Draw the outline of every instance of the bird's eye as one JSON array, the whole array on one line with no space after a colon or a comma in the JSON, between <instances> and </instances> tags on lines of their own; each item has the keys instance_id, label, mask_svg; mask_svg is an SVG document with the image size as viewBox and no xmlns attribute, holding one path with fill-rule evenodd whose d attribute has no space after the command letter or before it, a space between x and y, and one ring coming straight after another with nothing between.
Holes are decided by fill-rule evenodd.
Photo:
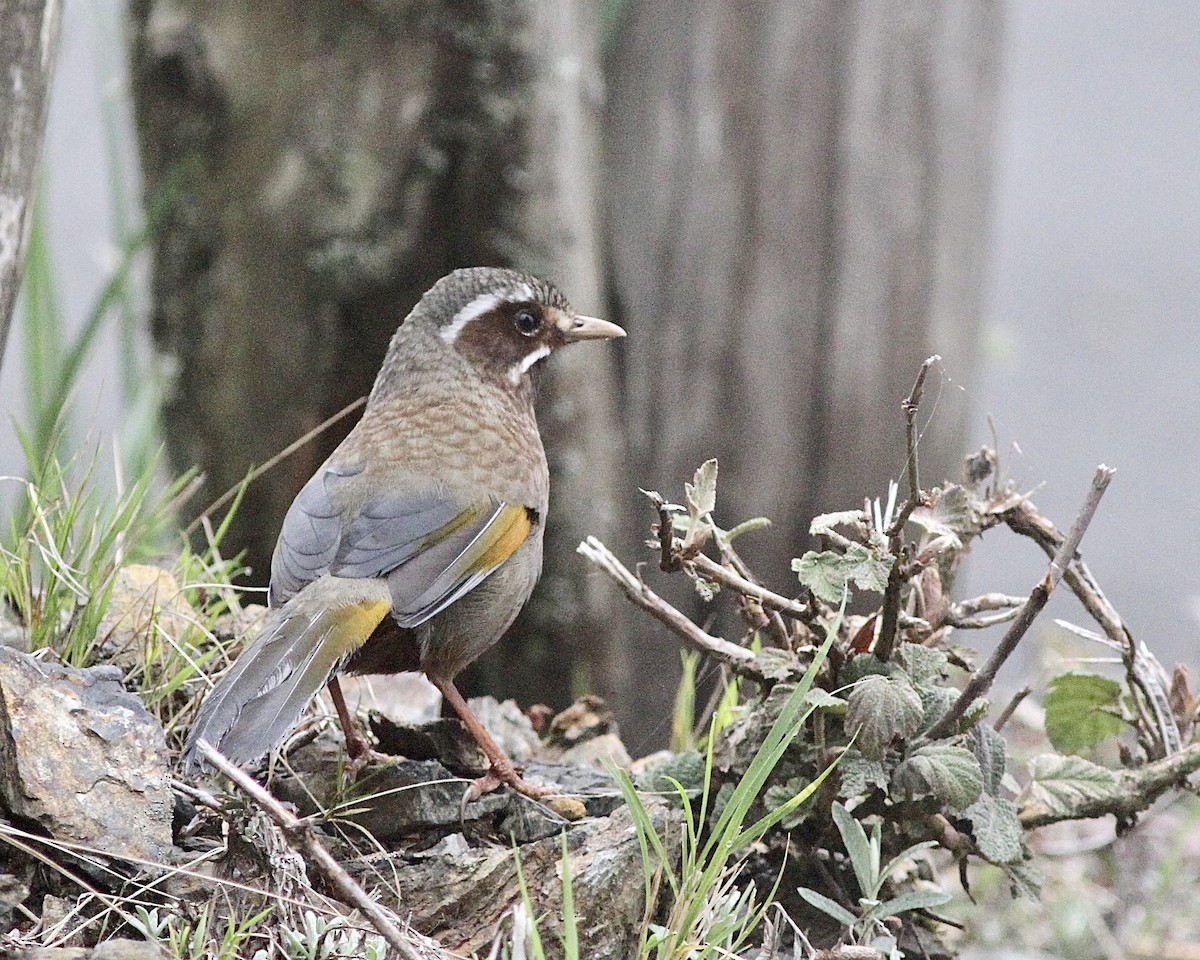
<instances>
[{"instance_id":1,"label":"bird's eye","mask_svg":"<svg viewBox=\"0 0 1200 960\"><path fill-rule=\"evenodd\" d=\"M523 309L516 312L514 319L515 324L519 332L525 336L531 336L538 332L542 325L541 317L537 313L530 309Z\"/></svg>"}]
</instances>

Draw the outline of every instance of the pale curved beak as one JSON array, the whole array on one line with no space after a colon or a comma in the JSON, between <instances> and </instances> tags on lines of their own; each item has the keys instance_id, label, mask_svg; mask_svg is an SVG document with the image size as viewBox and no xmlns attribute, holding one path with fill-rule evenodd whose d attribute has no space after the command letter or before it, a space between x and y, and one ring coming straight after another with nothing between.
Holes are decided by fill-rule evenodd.
<instances>
[{"instance_id":1,"label":"pale curved beak","mask_svg":"<svg viewBox=\"0 0 1200 960\"><path fill-rule=\"evenodd\" d=\"M608 321L592 317L575 315L564 318L564 322L560 329L567 340L572 341L595 339L612 339L626 337L626 331L618 325Z\"/></svg>"}]
</instances>

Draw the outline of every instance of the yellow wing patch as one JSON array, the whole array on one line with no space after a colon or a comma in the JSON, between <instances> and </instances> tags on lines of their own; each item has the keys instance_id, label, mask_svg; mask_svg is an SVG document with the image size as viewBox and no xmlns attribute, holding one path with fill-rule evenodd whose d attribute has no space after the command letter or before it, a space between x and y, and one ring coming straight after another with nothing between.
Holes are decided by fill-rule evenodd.
<instances>
[{"instance_id":1,"label":"yellow wing patch","mask_svg":"<svg viewBox=\"0 0 1200 960\"><path fill-rule=\"evenodd\" d=\"M472 573L497 567L516 551L529 534L531 527L528 511L521 505L506 505L495 520L489 527L483 540L481 555L471 563L470 569Z\"/></svg>"}]
</instances>

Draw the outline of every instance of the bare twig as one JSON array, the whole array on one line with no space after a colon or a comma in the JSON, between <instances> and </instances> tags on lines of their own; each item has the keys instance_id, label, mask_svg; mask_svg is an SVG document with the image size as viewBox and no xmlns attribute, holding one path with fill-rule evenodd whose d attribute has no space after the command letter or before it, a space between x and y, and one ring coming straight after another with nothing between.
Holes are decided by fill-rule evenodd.
<instances>
[{"instance_id":1,"label":"bare twig","mask_svg":"<svg viewBox=\"0 0 1200 960\"><path fill-rule=\"evenodd\" d=\"M1116 786L1103 796L1084 797L1055 811L1034 801L1021 806L1020 817L1022 825L1028 829L1062 821L1093 818L1111 814L1125 821L1147 809L1161 795L1172 788L1183 784L1189 775L1200 769L1200 744L1191 744L1171 756L1151 762L1139 768L1118 772Z\"/></svg>"},{"instance_id":2,"label":"bare twig","mask_svg":"<svg viewBox=\"0 0 1200 960\"><path fill-rule=\"evenodd\" d=\"M421 954L381 907L349 875L319 841L313 832L310 824L295 817L278 801L243 771L237 768L209 743L202 739L196 745L205 758L263 810L280 829L289 844L307 859L315 864L330 885L346 903L358 909L371 923L404 960L422 960Z\"/></svg>"},{"instance_id":3,"label":"bare twig","mask_svg":"<svg viewBox=\"0 0 1200 960\"><path fill-rule=\"evenodd\" d=\"M644 609L678 635L692 648L730 665L735 671L760 683L771 684L784 678L787 672L782 664L776 665L747 649L722 638L708 634L682 613L656 594L627 568L597 537L590 536L576 548L580 554L595 564L616 582L634 604Z\"/></svg>"},{"instance_id":4,"label":"bare twig","mask_svg":"<svg viewBox=\"0 0 1200 960\"><path fill-rule=\"evenodd\" d=\"M811 618L812 612L806 604L784 597L769 590L736 572L714 561L701 553L688 562L703 576L759 602L764 608L786 614L797 619L804 620Z\"/></svg>"},{"instance_id":5,"label":"bare twig","mask_svg":"<svg viewBox=\"0 0 1200 960\"><path fill-rule=\"evenodd\" d=\"M993 726L994 730L998 732L1001 731L1023 700L1032 693L1032 688L1027 685L1016 692L997 718Z\"/></svg>"},{"instance_id":6,"label":"bare twig","mask_svg":"<svg viewBox=\"0 0 1200 960\"><path fill-rule=\"evenodd\" d=\"M894 560L884 593L879 633L874 652L880 660L888 661L894 649L903 584L910 574L908 560L902 547L903 530L913 511L922 503L923 497L920 489L916 419L923 393L925 380L931 366L941 358L935 354L924 361L919 370L909 396L902 403L906 421L907 449L907 470L909 485L909 495L894 521L886 532Z\"/></svg>"},{"instance_id":7,"label":"bare twig","mask_svg":"<svg viewBox=\"0 0 1200 960\"><path fill-rule=\"evenodd\" d=\"M983 629L1015 619L1027 598L996 593L989 593L981 596L949 605L943 620L944 624L962 629ZM990 616L980 616L985 611L991 612Z\"/></svg>"},{"instance_id":8,"label":"bare twig","mask_svg":"<svg viewBox=\"0 0 1200 960\"><path fill-rule=\"evenodd\" d=\"M918 441L916 427L916 418L923 394L925 380L931 366L940 360L940 355L935 354L924 361L919 370L910 395L902 404L906 420L906 427L908 454L909 502L915 506L921 500L918 460Z\"/></svg>"},{"instance_id":9,"label":"bare twig","mask_svg":"<svg viewBox=\"0 0 1200 960\"><path fill-rule=\"evenodd\" d=\"M722 565L730 568L744 579L758 586L762 586L728 538L721 537L718 541L721 552ZM770 620L769 628L779 648L791 650L795 645L795 631L791 630L784 621L780 611L771 609L769 615Z\"/></svg>"},{"instance_id":10,"label":"bare twig","mask_svg":"<svg viewBox=\"0 0 1200 960\"><path fill-rule=\"evenodd\" d=\"M934 740L949 732L972 704L989 690L999 670L1012 653L1063 577L1064 571L1074 557L1084 534L1115 472L1102 464L1097 469L1087 496L1068 534L1055 554L1043 579L1034 588L1016 618L983 668L974 675L946 714L924 734L923 740Z\"/></svg>"},{"instance_id":11,"label":"bare twig","mask_svg":"<svg viewBox=\"0 0 1200 960\"><path fill-rule=\"evenodd\" d=\"M184 535L189 537L205 518L221 508L236 496L239 490L273 468L336 423L366 403L367 397L360 397L300 437L249 473L246 478L227 490L210 505L185 528Z\"/></svg>"}]
</instances>

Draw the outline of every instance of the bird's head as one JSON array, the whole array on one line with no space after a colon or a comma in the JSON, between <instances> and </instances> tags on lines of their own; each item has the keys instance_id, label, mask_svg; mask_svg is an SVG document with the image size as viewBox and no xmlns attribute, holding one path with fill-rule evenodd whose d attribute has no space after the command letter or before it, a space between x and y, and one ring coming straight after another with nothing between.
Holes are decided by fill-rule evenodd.
<instances>
[{"instance_id":1,"label":"bird's head","mask_svg":"<svg viewBox=\"0 0 1200 960\"><path fill-rule=\"evenodd\" d=\"M622 338L626 332L614 323L577 314L557 287L526 274L499 268L458 269L439 281L425 294L415 312L436 325L436 336L483 375L519 387L546 357L561 347L580 340Z\"/></svg>"}]
</instances>

